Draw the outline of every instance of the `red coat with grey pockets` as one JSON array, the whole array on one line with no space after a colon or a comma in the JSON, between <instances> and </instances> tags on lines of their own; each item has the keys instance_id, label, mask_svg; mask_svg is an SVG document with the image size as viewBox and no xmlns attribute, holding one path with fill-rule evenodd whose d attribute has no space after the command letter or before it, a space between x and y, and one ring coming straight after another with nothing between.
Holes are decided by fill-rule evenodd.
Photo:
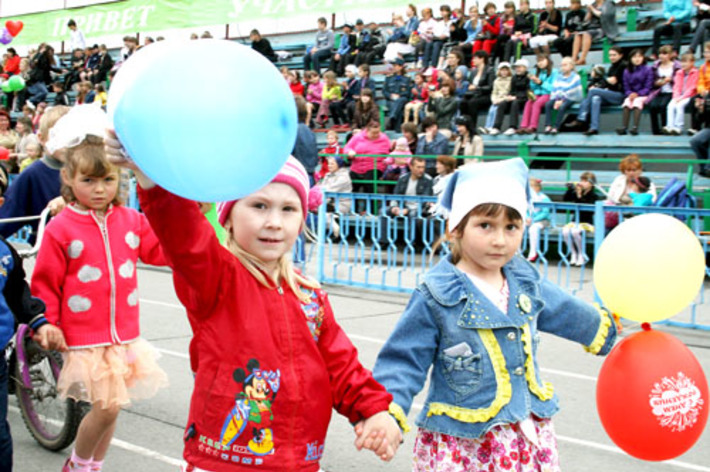
<instances>
[{"instance_id":1,"label":"red coat with grey pockets","mask_svg":"<svg viewBox=\"0 0 710 472\"><path fill-rule=\"evenodd\" d=\"M333 407L353 423L388 409L392 397L359 362L356 349L336 322L326 294L320 290L309 291L309 303L304 303L284 284L270 289L259 283L231 252L220 245L211 227L195 203L173 195L158 186L149 190L139 190L141 205L159 239L173 270L176 292L187 310L194 334L190 347L191 364L196 375L185 436L184 457L190 466L209 471L318 471Z\"/></svg>"}]
</instances>

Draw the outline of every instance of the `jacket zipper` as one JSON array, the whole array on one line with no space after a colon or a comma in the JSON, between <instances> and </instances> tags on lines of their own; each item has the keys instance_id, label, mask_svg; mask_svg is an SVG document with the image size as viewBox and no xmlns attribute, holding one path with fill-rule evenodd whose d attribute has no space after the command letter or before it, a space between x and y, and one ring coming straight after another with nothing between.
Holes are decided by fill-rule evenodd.
<instances>
[{"instance_id":1,"label":"jacket zipper","mask_svg":"<svg viewBox=\"0 0 710 472\"><path fill-rule=\"evenodd\" d=\"M116 289L115 274L112 262L112 256L107 228L107 221L109 214L107 212L104 216L103 221L99 221L94 212L90 213L100 228L107 258L107 263L111 287L110 288L110 322L111 338L113 342L120 344L121 340L118 335L116 327L116 323L115 319L116 315Z\"/></svg>"},{"instance_id":2,"label":"jacket zipper","mask_svg":"<svg viewBox=\"0 0 710 472\"><path fill-rule=\"evenodd\" d=\"M280 285L277 289L278 294L279 292L282 308L282 313L284 317L287 335L288 349L289 366L288 366L291 373L293 386L295 395L295 398L299 398L301 393L297 391L299 386L297 380L296 372L294 367L293 352L293 344L291 326L287 310L287 306L284 299L284 293L283 289ZM296 424L296 412L295 410L291 416L291 424L289 428L289 444L295 444L294 440ZM292 467L296 468L296 457L291 457ZM294 406L298 404L298 402L294 402Z\"/></svg>"}]
</instances>

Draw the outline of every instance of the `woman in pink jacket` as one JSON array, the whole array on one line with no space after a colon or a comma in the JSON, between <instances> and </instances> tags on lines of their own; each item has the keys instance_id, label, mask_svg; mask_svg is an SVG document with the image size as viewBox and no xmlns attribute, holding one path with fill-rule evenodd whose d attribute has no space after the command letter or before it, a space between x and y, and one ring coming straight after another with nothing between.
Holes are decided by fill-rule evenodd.
<instances>
[{"instance_id":1,"label":"woman in pink jacket","mask_svg":"<svg viewBox=\"0 0 710 472\"><path fill-rule=\"evenodd\" d=\"M698 78L698 69L694 66L695 60L693 52L686 52L681 57L682 68L677 71L674 78L673 97L669 103L667 109L667 127L663 128L663 134L672 135L681 135L683 130L684 122L685 107L696 93Z\"/></svg>"},{"instance_id":2,"label":"woman in pink jacket","mask_svg":"<svg viewBox=\"0 0 710 472\"><path fill-rule=\"evenodd\" d=\"M347 144L344 151L349 157L351 163L350 172L350 176L353 183L353 192L358 193L374 193L374 181L378 179L382 174L386 167L384 157L380 158L370 157L355 157L359 155L382 155L389 154L391 144L387 135L381 132L379 120L371 120L368 124L366 128L351 138Z\"/></svg>"},{"instance_id":3,"label":"woman in pink jacket","mask_svg":"<svg viewBox=\"0 0 710 472\"><path fill-rule=\"evenodd\" d=\"M68 347L58 384L61 396L92 403L91 411L81 421L74 449L63 467L62 472L89 472L100 471L115 428L119 410L134 399L153 397L158 389L167 385L167 376L156 362L157 354L150 344L140 337L136 264L139 259L149 264L162 265L166 263L160 246L144 215L123 206L118 198L119 170L107 161L104 154L103 139L90 135L81 138L81 144L67 149L67 159L62 171L63 195L70 205L49 223L38 256L32 279L32 292L46 302L46 320L61 329Z\"/></svg>"}]
</instances>

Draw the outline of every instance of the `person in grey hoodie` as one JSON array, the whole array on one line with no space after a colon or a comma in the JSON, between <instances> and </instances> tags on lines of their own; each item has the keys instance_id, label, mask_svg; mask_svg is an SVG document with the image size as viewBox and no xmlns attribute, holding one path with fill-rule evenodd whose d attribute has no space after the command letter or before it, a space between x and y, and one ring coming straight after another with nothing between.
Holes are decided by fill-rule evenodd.
<instances>
[{"instance_id":1,"label":"person in grey hoodie","mask_svg":"<svg viewBox=\"0 0 710 472\"><path fill-rule=\"evenodd\" d=\"M318 19L318 30L315 36L315 40L314 45L308 48L304 57L304 71L310 70L314 70L319 73L321 69L321 61L331 58L335 40L333 31L327 29L327 20L322 17Z\"/></svg>"}]
</instances>

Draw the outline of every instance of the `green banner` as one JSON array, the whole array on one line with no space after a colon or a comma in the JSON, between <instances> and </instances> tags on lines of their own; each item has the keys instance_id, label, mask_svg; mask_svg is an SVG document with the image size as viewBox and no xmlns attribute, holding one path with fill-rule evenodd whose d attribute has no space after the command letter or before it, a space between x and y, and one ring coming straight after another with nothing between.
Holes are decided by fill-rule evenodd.
<instances>
[{"instance_id":1,"label":"green banner","mask_svg":"<svg viewBox=\"0 0 710 472\"><path fill-rule=\"evenodd\" d=\"M13 41L13 45L36 45L42 42L57 42L68 39L69 32L65 25L69 19L74 19L90 44L92 37L115 35L226 24L266 18L283 19L298 15L313 14L314 18L347 11L394 7L404 8L410 1L404 0L217 0L201 1L179 0L126 0L126 1L80 8L19 16L3 20L21 20L24 24L24 29Z\"/></svg>"}]
</instances>

